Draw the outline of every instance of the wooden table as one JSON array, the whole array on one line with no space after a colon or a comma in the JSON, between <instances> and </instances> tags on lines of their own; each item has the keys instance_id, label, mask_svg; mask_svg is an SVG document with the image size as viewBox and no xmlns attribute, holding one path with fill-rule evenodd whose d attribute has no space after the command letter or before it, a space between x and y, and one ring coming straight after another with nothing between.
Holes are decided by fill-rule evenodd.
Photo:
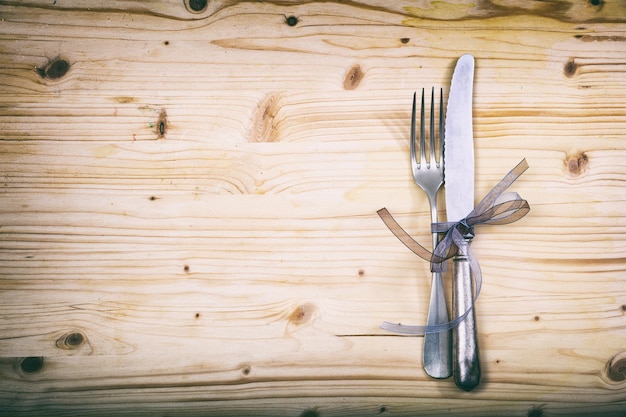
<instances>
[{"instance_id":1,"label":"wooden table","mask_svg":"<svg viewBox=\"0 0 626 417\"><path fill-rule=\"evenodd\" d=\"M504 1L426 1L276 2L220 0L107 1L27 0L0 3L0 415L66 415L333 416L619 416L626 411L626 4L620 0ZM408 153L412 92L436 85L448 93L454 63L463 52L475 55L474 118L477 199L525 157L531 167L511 188L531 203L531 213L512 225L478 227L473 246L483 271L483 287L476 308L484 380L475 392L462 392L450 380L430 380L421 367L422 338L397 336L378 328L383 320L414 324L425 323L430 282L429 266L406 249L375 214L386 206L416 239L428 245L430 220L426 195L412 182Z\"/></svg>"}]
</instances>

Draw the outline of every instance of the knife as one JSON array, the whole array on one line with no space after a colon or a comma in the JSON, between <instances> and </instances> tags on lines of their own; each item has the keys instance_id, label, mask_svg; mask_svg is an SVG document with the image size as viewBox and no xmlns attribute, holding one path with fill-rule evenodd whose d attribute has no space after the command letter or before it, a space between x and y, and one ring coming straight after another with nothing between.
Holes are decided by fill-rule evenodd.
<instances>
[{"instance_id":1,"label":"knife","mask_svg":"<svg viewBox=\"0 0 626 417\"><path fill-rule=\"evenodd\" d=\"M445 156L444 160L446 211L448 222L458 222L469 214L474 207L474 159L472 113L472 102L474 67L474 57L466 53L458 59L452 79L447 108L445 127ZM456 385L467 392L473 389L479 384L481 374L473 304L473 286L467 253L473 235L466 233L453 262L453 316L458 317L473 308L453 331L453 372Z\"/></svg>"}]
</instances>

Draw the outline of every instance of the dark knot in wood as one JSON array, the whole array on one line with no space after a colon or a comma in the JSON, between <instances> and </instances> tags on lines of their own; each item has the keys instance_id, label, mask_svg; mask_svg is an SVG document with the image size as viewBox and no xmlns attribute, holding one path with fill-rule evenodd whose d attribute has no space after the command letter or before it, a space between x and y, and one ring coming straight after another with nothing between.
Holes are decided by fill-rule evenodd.
<instances>
[{"instance_id":1,"label":"dark knot in wood","mask_svg":"<svg viewBox=\"0 0 626 417\"><path fill-rule=\"evenodd\" d=\"M57 348L68 350L74 350L79 348L85 342L86 338L81 332L75 331L71 331L66 333L57 339L56 344Z\"/></svg>"},{"instance_id":2,"label":"dark knot in wood","mask_svg":"<svg viewBox=\"0 0 626 417\"><path fill-rule=\"evenodd\" d=\"M24 373L29 374L33 374L39 372L43 368L44 362L44 357L26 357L21 359L19 364L20 368Z\"/></svg>"},{"instance_id":3,"label":"dark knot in wood","mask_svg":"<svg viewBox=\"0 0 626 417\"><path fill-rule=\"evenodd\" d=\"M621 382L626 380L626 351L622 351L617 354L608 362L607 367L607 375L610 380L614 382Z\"/></svg>"},{"instance_id":4,"label":"dark knot in wood","mask_svg":"<svg viewBox=\"0 0 626 417\"><path fill-rule=\"evenodd\" d=\"M52 80L61 78L66 75L70 68L70 64L66 59L58 58L51 61L43 68L38 70L39 74L44 78Z\"/></svg>"},{"instance_id":5,"label":"dark knot in wood","mask_svg":"<svg viewBox=\"0 0 626 417\"><path fill-rule=\"evenodd\" d=\"M188 11L192 12L193 13L200 13L206 10L208 5L208 1L206 0L184 0L184 3Z\"/></svg>"}]
</instances>

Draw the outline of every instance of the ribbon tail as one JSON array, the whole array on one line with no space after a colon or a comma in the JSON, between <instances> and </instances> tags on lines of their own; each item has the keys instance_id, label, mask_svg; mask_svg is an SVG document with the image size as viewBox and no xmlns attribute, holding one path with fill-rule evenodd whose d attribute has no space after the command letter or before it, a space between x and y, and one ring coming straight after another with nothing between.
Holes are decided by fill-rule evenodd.
<instances>
[{"instance_id":1,"label":"ribbon tail","mask_svg":"<svg viewBox=\"0 0 626 417\"><path fill-rule=\"evenodd\" d=\"M376 212L392 233L410 250L424 260L431 261L432 253L417 242L398 224L386 208L382 208Z\"/></svg>"},{"instance_id":2,"label":"ribbon tail","mask_svg":"<svg viewBox=\"0 0 626 417\"><path fill-rule=\"evenodd\" d=\"M440 324L415 326L413 325L404 325L385 321L380 326L381 329L400 334L419 336L427 334L436 333L447 331L457 326L461 322L451 321Z\"/></svg>"},{"instance_id":3,"label":"ribbon tail","mask_svg":"<svg viewBox=\"0 0 626 417\"><path fill-rule=\"evenodd\" d=\"M517 166L510 171L493 187L468 216L469 219L477 213L482 213L488 210L489 207L493 205L500 196L507 189L529 168L527 161L524 158Z\"/></svg>"},{"instance_id":4,"label":"ribbon tail","mask_svg":"<svg viewBox=\"0 0 626 417\"><path fill-rule=\"evenodd\" d=\"M474 284L474 293L472 296L472 302L470 307L460 315L452 320L444 323L429 325L405 325L397 323L393 323L385 321L381 324L380 328L384 330L399 334L419 336L432 333L438 333L450 330L457 327L473 310L481 290L482 286L482 274L479 263L470 245L467 253L471 273Z\"/></svg>"}]
</instances>

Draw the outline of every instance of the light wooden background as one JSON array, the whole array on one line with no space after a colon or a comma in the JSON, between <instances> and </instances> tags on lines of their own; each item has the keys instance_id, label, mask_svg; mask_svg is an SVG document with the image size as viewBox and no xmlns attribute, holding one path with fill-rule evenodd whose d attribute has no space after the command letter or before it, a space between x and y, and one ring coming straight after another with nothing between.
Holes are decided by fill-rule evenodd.
<instances>
[{"instance_id":1,"label":"light wooden background","mask_svg":"<svg viewBox=\"0 0 626 417\"><path fill-rule=\"evenodd\" d=\"M626 4L620 0L381 1L321 2L217 0L196 11L182 0L115 1L25 0L0 3L0 415L84 415L320 416L502 416L625 415L626 400ZM421 365L422 338L389 335L378 327L383 320L422 325L426 317L430 279L427 264L414 256L385 228L375 211L386 206L419 241L430 243L427 199L411 180L408 147L412 92L441 85L446 96L455 60L465 52L476 57L475 100L476 194L479 198L524 157L531 167L512 188L531 203L531 214L515 224L479 228L473 245L483 268L484 287L476 308L484 379L475 393L460 392L451 380L437 381L426 376Z\"/></svg>"}]
</instances>

